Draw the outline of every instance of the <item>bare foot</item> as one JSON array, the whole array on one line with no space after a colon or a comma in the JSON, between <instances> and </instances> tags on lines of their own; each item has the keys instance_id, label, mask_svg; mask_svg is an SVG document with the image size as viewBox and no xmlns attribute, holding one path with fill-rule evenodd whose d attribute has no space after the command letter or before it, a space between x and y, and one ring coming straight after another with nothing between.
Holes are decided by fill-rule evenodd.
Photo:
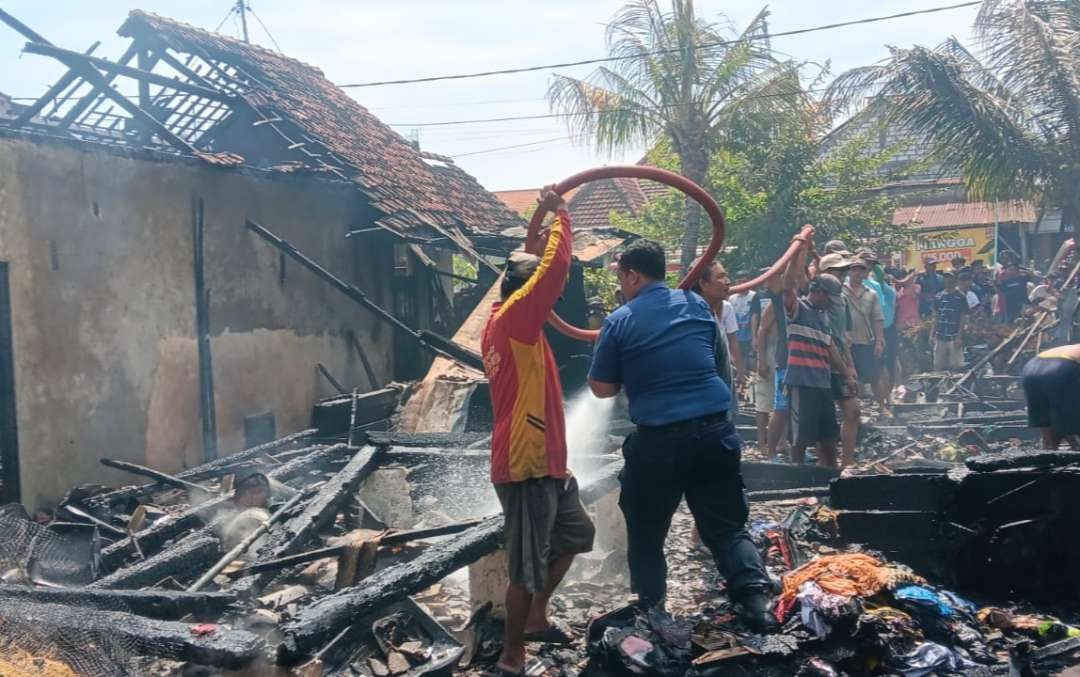
<instances>
[{"instance_id":1,"label":"bare foot","mask_svg":"<svg viewBox=\"0 0 1080 677\"><path fill-rule=\"evenodd\" d=\"M523 647L520 651L516 651L511 654L504 649L495 665L497 671L502 670L515 674L519 674L523 673L525 665L525 652Z\"/></svg>"}]
</instances>

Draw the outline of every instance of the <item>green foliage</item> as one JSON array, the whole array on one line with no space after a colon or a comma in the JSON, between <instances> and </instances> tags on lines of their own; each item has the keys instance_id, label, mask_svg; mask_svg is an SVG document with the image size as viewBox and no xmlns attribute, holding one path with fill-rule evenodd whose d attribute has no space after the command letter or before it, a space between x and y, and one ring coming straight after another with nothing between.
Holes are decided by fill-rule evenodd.
<instances>
[{"instance_id":1,"label":"green foliage","mask_svg":"<svg viewBox=\"0 0 1080 677\"><path fill-rule=\"evenodd\" d=\"M453 274L457 276L473 279L477 279L478 271L476 265L471 262L468 258L455 254L452 257ZM453 279L453 287L455 292L470 284L462 280Z\"/></svg>"},{"instance_id":2,"label":"green foliage","mask_svg":"<svg viewBox=\"0 0 1080 677\"><path fill-rule=\"evenodd\" d=\"M616 294L620 289L615 275L605 268L584 268L584 286L586 298L599 297L603 301L605 308L612 309L618 305Z\"/></svg>"},{"instance_id":3,"label":"green foliage","mask_svg":"<svg viewBox=\"0 0 1080 677\"><path fill-rule=\"evenodd\" d=\"M891 225L894 201L874 190L901 177L883 173L883 167L900 148L871 153L871 134L850 140L823 157L811 118L794 116L768 135L754 139L754 133L711 149L706 187L724 209L727 225L724 257L732 270L754 270L772 263L786 248L792 236L806 223L815 225L819 242L836 237L854 247L861 243L886 252L901 248L907 239L902 229ZM682 237L684 200L680 194L673 192L648 204L639 217L612 214L612 225L660 241L670 248L678 247ZM681 169L677 157L663 141L646 156L649 163L675 171Z\"/></svg>"},{"instance_id":4,"label":"green foliage","mask_svg":"<svg viewBox=\"0 0 1080 677\"><path fill-rule=\"evenodd\" d=\"M759 125L768 126L769 118L808 107L799 79L800 63L776 57L768 39L768 12L763 8L739 34L731 33L726 20L714 23L696 17L693 0L673 0L670 4L656 0L631 0L617 12L607 29L608 54L617 59L582 80L561 75L555 75L547 95L553 110L563 113L572 135L592 143L599 151L611 153L629 148L666 143L679 159L685 177L703 183L708 165L708 150L737 129ZM697 244L701 212L695 208L682 211L685 226L680 231L683 264L692 259ZM668 230L666 216L656 218L657 234L667 240L675 234ZM713 45L706 49L697 48L703 44Z\"/></svg>"},{"instance_id":5,"label":"green foliage","mask_svg":"<svg viewBox=\"0 0 1080 677\"><path fill-rule=\"evenodd\" d=\"M953 38L934 48L917 46L907 49L893 48L889 59L844 73L830 85L826 103L846 110L860 105L870 96L887 110L893 121L930 140L941 163L961 169L970 195L976 199L995 200L1026 198L1062 207L1065 225L1080 225L1080 164L1077 160L1080 144L1080 49L1076 46L1080 28L1080 3L1075 0L984 0L974 23L977 51L973 54Z\"/></svg>"}]
</instances>

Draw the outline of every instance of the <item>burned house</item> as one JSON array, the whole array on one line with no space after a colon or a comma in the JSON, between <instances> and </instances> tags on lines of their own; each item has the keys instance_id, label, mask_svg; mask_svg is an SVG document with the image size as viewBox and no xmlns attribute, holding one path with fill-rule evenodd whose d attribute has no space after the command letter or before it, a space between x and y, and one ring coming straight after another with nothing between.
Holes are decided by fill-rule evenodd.
<instances>
[{"instance_id":1,"label":"burned house","mask_svg":"<svg viewBox=\"0 0 1080 677\"><path fill-rule=\"evenodd\" d=\"M97 464L103 454L175 472L264 439L308 427L312 402L341 388L368 390L423 374L432 355L412 332L452 330L451 253L477 256L469 238L484 236L503 254L515 243L497 235L524 222L448 159L423 154L326 79L319 69L275 52L136 10L118 31L131 45L115 62L58 47L2 11L0 18L26 38L25 52L60 61L68 70L39 100L0 119L0 464L3 499L37 507L57 500L72 484L119 481L123 477ZM397 320L398 326L335 289L265 239L281 238Z\"/></svg>"}]
</instances>

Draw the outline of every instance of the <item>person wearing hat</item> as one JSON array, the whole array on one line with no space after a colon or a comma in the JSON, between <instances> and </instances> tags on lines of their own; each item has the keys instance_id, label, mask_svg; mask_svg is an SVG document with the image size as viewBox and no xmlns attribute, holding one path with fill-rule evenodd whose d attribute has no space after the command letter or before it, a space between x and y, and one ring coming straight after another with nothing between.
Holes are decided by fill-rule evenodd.
<instances>
[{"instance_id":1,"label":"person wearing hat","mask_svg":"<svg viewBox=\"0 0 1080 677\"><path fill-rule=\"evenodd\" d=\"M858 384L845 379L844 374L848 371L854 371L854 363L848 343L848 334L851 324L851 312L848 301L844 296L842 287L834 293L829 306L825 311L827 327L845 369L833 370L831 388L833 397L841 413L841 465L846 466L854 462L858 434L861 423L861 408L858 396ZM836 252L821 257L818 267L821 273L830 274L838 280L844 280L853 262L847 252Z\"/></svg>"},{"instance_id":2,"label":"person wearing hat","mask_svg":"<svg viewBox=\"0 0 1080 677\"><path fill-rule=\"evenodd\" d=\"M797 464L804 463L806 446L815 446L819 465L833 467L837 465L837 443L841 432L831 394L833 370L839 371L850 386L854 388L855 372L844 363L832 334L828 329L827 312L842 294L842 284L833 274L820 273L810 281L808 294L800 299L797 292L798 279L805 266L807 246L802 246L785 271L783 281L783 302L787 324L788 356L785 385L789 392L789 414L793 440L790 459Z\"/></svg>"},{"instance_id":3,"label":"person wearing hat","mask_svg":"<svg viewBox=\"0 0 1080 677\"><path fill-rule=\"evenodd\" d=\"M888 407L880 385L880 366L885 349L884 318L880 297L876 291L866 284L873 254L861 251L852 262L843 292L849 308L851 320L847 335L848 344L860 383L870 385L883 411Z\"/></svg>"},{"instance_id":4,"label":"person wearing hat","mask_svg":"<svg viewBox=\"0 0 1080 677\"><path fill-rule=\"evenodd\" d=\"M481 339L483 362L489 383L494 419L491 447L491 478L504 513L504 529L509 575L503 648L495 668L502 674L523 675L526 641L569 642L565 632L550 623L547 613L549 599L577 555L592 550L595 529L580 500L577 482L568 469L563 398L558 366L544 334L544 325L564 289L571 263L570 217L562 198L547 186L538 202L541 210L556 212L541 258L521 251L510 255L500 285L501 301L493 305Z\"/></svg>"},{"instance_id":5,"label":"person wearing hat","mask_svg":"<svg viewBox=\"0 0 1080 677\"><path fill-rule=\"evenodd\" d=\"M619 262L618 282L629 302L607 316L596 347L588 381L593 394L601 398L615 397L624 387L635 429L624 441L619 505L625 517L631 585L641 607L664 609L667 587L667 564L664 549L672 518L684 496L702 540L708 548L745 625L756 634L777 629L777 621L769 608L771 583L759 553L746 528L749 511L741 474L741 441L729 413L733 394L718 375L715 354L718 326L709 303L693 291L669 288L664 282L666 269L664 247L655 241L638 240L628 245Z\"/></svg>"}]
</instances>

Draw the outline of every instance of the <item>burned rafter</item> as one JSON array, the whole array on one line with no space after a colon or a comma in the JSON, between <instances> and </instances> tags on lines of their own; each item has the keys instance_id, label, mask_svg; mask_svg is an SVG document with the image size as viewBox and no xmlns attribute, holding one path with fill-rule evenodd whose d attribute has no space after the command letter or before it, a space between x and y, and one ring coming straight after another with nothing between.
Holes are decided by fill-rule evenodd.
<instances>
[{"instance_id":1,"label":"burned rafter","mask_svg":"<svg viewBox=\"0 0 1080 677\"><path fill-rule=\"evenodd\" d=\"M247 218L246 223L247 228L280 251L284 253L355 302L369 310L382 320L389 323L424 347L439 355L456 361L466 366L483 371L483 362L479 354L450 340L425 330L415 330L375 303L359 288L342 280L287 241L253 220Z\"/></svg>"},{"instance_id":2,"label":"burned rafter","mask_svg":"<svg viewBox=\"0 0 1080 677\"><path fill-rule=\"evenodd\" d=\"M229 103L235 100L235 95L226 94L214 89L157 74L149 70L131 67L124 64L42 43L28 42L24 48L25 52L52 57L66 62L75 61L105 71L134 79L141 83L152 84L209 99ZM142 56L143 64L148 63L150 57ZM137 47L136 56L145 51Z\"/></svg>"},{"instance_id":3,"label":"burned rafter","mask_svg":"<svg viewBox=\"0 0 1080 677\"><path fill-rule=\"evenodd\" d=\"M101 556L102 566L108 570L116 569L132 554L139 552L149 555L155 553L167 542L195 529L206 527L220 511L231 504L231 496L221 496L200 504L172 517L162 520L143 530L104 549ZM273 469L266 475L271 481L286 482L321 468L341 456L346 449L345 445L339 444L328 447L312 447L303 455Z\"/></svg>"}]
</instances>

